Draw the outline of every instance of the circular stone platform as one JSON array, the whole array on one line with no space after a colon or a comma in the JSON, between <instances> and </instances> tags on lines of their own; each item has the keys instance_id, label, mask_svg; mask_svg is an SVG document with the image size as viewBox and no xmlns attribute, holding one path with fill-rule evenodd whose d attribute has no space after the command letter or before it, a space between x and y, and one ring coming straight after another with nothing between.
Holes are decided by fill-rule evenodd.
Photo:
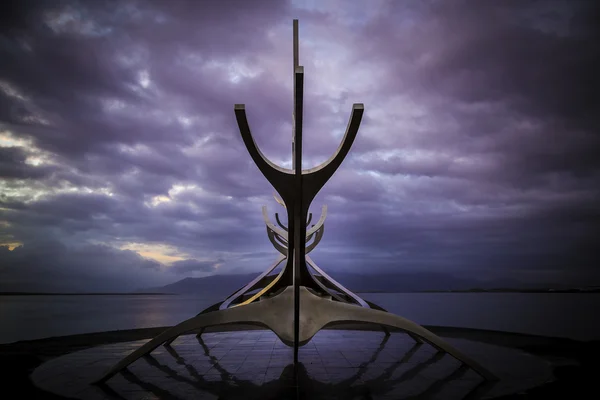
<instances>
[{"instance_id":1,"label":"circular stone platform","mask_svg":"<svg viewBox=\"0 0 600 400\"><path fill-rule=\"evenodd\" d=\"M135 362L125 371L115 376L99 387L89 384L123 357L147 341L143 340L99 346L57 357L39 366L30 376L34 384L43 390L71 398L92 399L239 399L297 398L298 390L302 399L400 399L413 397L439 399L490 398L524 391L553 380L551 367L545 360L519 350L463 339L445 338L453 345L481 363L500 378L499 382L488 384L481 377L449 355L440 353L427 344L418 345L407 335L397 333L387 336L381 332L331 330L319 332L308 344L300 349L299 386L295 389L293 380L292 349L286 346L271 331L254 330L203 334L201 338L191 335L181 336L169 347L159 347L148 356Z\"/></svg>"}]
</instances>

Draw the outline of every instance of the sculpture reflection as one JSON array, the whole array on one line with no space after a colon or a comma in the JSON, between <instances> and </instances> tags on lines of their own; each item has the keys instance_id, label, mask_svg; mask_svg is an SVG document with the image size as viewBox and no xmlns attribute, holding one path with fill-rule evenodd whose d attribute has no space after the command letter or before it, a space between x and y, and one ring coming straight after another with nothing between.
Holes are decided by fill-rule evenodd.
<instances>
[{"instance_id":1,"label":"sculpture reflection","mask_svg":"<svg viewBox=\"0 0 600 400\"><path fill-rule=\"evenodd\" d=\"M374 398L394 396L399 399L416 397L426 399L441 393L447 385L460 379L469 369L465 365L460 365L448 375L432 382L429 386L415 393L413 386L414 379L426 370L442 360L446 354L437 351L421 362L411 363L412 358L423 348L421 343L414 343L400 359L386 363L383 369L377 360L384 352L391 336L383 334L379 346L375 348L367 361L361 363L355 368L345 368L353 373L347 378L334 382L311 364L298 363L295 377L293 364L287 364L277 378L265 380L266 363L256 367L256 370L249 369L239 370L239 363L231 363L232 368L241 372L232 372L213 354L202 336L196 338L205 359L213 371L209 374L201 373L194 364L199 360L189 362L176 349L177 345L166 347L166 351L176 364L185 368L186 374L173 368L167 360L161 361L150 355L143 357L149 366L157 369L174 381L183 383L198 391L199 397L204 393L214 395L221 399L240 398L248 399L293 398L300 396L307 399L334 398L342 399L355 398ZM140 377L127 369L123 375L128 381L162 399L181 399L178 394ZM482 380L466 381L470 385L462 398L470 398L476 394L481 395L486 382ZM107 383L100 386L108 394L116 398L125 399L122 395L112 390ZM410 367L396 377L392 377L401 366ZM369 371L369 378L364 377Z\"/></svg>"}]
</instances>

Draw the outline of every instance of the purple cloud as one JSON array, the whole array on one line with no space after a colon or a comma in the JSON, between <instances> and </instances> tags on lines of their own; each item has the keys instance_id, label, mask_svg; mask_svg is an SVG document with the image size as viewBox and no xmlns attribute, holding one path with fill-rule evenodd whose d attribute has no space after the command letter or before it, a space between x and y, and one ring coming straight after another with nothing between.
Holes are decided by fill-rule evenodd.
<instances>
[{"instance_id":1,"label":"purple cloud","mask_svg":"<svg viewBox=\"0 0 600 400\"><path fill-rule=\"evenodd\" d=\"M318 213L322 204L329 206L326 234L313 258L327 270L373 272L437 270L480 277L513 277L525 281L588 282L598 280L595 238L599 236L600 139L599 54L598 5L586 1L508 2L494 3L471 1L429 2L374 1L368 10L335 2L314 4L276 1L173 2L112 1L32 1L3 3L0 7L0 144L0 245L0 268L6 288L66 287L93 290L109 287L136 289L142 277L152 284L178 279L183 275L262 271L277 256L266 236L260 212L264 203L273 212L285 212L271 197L273 190L252 162L241 141L233 113L234 103L245 103L251 128L259 146L270 159L289 168L291 161L292 70L291 19L300 18L300 63L305 66L305 157L307 169L326 160L338 147L353 102L365 103L365 116L354 146L344 164L315 200L313 212ZM51 268L41 266L48 256L54 257Z\"/></svg>"}]
</instances>

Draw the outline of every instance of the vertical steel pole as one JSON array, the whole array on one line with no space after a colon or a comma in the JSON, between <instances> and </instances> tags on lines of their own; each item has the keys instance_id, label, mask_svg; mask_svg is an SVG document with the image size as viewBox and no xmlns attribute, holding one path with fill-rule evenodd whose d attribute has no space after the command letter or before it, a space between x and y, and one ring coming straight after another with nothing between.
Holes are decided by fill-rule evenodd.
<instances>
[{"instance_id":1,"label":"vertical steel pole","mask_svg":"<svg viewBox=\"0 0 600 400\"><path fill-rule=\"evenodd\" d=\"M293 87L294 93L293 106L292 125L293 129L292 136L292 170L295 170L295 130L294 126L295 122L296 97L295 88L295 75L296 69L299 65L299 60L298 27L298 20L294 18L293 23L293 71L294 83L293 81L294 89Z\"/></svg>"},{"instance_id":2,"label":"vertical steel pole","mask_svg":"<svg viewBox=\"0 0 600 400\"><path fill-rule=\"evenodd\" d=\"M298 96L302 94L297 92L297 70L299 66L298 45L298 20L294 19L293 24L294 90L293 119L293 139L292 144L293 150L292 159L293 163L292 167L295 174L294 182L295 190L295 195L293 211L294 213L294 228L293 281L294 303L294 365L296 370L298 363L299 335L300 323L299 319L300 315L299 292L300 274L301 262L300 257L302 252L300 251L301 243L301 227L303 223L301 219L302 207L302 132L302 103L298 101ZM300 114L296 115L299 110Z\"/></svg>"}]
</instances>

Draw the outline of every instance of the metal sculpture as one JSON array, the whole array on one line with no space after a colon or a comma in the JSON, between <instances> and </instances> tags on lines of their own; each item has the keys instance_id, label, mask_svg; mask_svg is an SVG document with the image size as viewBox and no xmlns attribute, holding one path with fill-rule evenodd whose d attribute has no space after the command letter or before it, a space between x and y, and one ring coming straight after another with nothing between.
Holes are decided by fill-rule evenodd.
<instances>
[{"instance_id":1,"label":"metal sculpture","mask_svg":"<svg viewBox=\"0 0 600 400\"><path fill-rule=\"evenodd\" d=\"M376 305L362 299L325 273L308 255L322 239L327 208L323 207L321 215L317 223L308 228L313 215L308 212L311 203L317 194L338 168L348 153L358 131L364 110L363 104L354 104L346 131L341 143L334 155L326 162L314 168L302 170L302 129L304 69L298 62L298 20L293 21L294 70L294 97L293 120L292 169L285 169L268 160L256 145L252 136L246 116L245 104L235 104L234 110L241 135L248 152L263 175L273 186L279 195L276 199L287 211L287 225L283 224L276 213L277 226L271 222L264 206L263 213L269 239L280 254L279 258L264 272L221 302L208 308L197 315L163 332L125 357L102 376L96 383L104 382L141 357L147 355L162 344L168 345L180 335L205 330L203 328L233 324L245 324L256 325L270 329L287 345L294 348L293 365L298 366L298 349L309 341L320 330L337 324L362 323L392 328L406 332L419 344L426 342L442 352L448 353L490 381L496 380L495 376L478 363L423 327L411 321L388 312ZM279 274L269 274L285 261Z\"/></svg>"}]
</instances>

